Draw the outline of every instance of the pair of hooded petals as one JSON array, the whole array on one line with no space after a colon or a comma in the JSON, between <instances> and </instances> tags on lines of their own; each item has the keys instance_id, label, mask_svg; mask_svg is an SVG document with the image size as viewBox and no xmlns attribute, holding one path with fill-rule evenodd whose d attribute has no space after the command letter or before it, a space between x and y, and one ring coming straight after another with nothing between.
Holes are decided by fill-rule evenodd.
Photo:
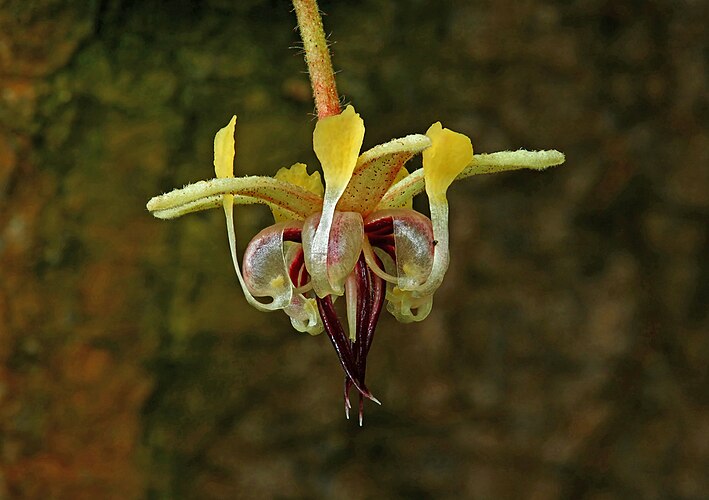
<instances>
[{"instance_id":1,"label":"pair of hooded petals","mask_svg":"<svg viewBox=\"0 0 709 500\"><path fill-rule=\"evenodd\" d=\"M281 169L274 177L233 177L235 117L216 134L214 144L215 179L199 182L154 198L148 204L148 209L158 218L174 218L190 212L223 206L227 221L227 229L234 268L248 302L258 309L268 311L282 309L288 314L296 330L316 334L323 330L315 297L343 296L348 288L347 281L361 256L372 271L388 282L386 297L388 310L401 322L420 321L430 313L434 293L441 283L449 263L447 189L454 180L477 174L524 168L542 169L563 162L563 155L555 151L509 151L487 155L475 155L469 138L434 123L424 135L416 134L393 140L360 154L365 124L351 105L343 113L318 120L313 136L313 147L323 171L324 187L318 173L308 174L304 164ZM271 208L276 222L256 235L245 249L242 274L237 255L233 216L234 204L264 203ZM431 219L410 208L413 196L425 190L429 200ZM419 152L423 157L423 169L409 174L403 165ZM262 302L255 297L271 299Z\"/></svg>"}]
</instances>

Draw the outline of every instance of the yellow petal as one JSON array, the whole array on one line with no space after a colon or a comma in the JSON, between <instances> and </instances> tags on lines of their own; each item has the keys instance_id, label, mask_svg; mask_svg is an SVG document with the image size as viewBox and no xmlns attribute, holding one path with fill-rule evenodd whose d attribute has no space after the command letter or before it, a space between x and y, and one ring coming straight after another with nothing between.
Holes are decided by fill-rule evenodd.
<instances>
[{"instance_id":1,"label":"yellow petal","mask_svg":"<svg viewBox=\"0 0 709 500\"><path fill-rule=\"evenodd\" d=\"M441 123L437 122L430 127L426 133L432 142L432 146L423 151L423 167L427 193L430 198L438 199L444 197L449 186L472 160L473 156L473 149L470 139L464 135L442 127Z\"/></svg>"},{"instance_id":2,"label":"yellow petal","mask_svg":"<svg viewBox=\"0 0 709 500\"><path fill-rule=\"evenodd\" d=\"M283 167L276 173L274 177L279 180L287 182L301 187L321 197L323 196L324 188L321 180L320 173L316 171L312 174L308 174L306 165L302 163L297 163L288 168Z\"/></svg>"},{"instance_id":3,"label":"yellow petal","mask_svg":"<svg viewBox=\"0 0 709 500\"><path fill-rule=\"evenodd\" d=\"M354 170L363 140L365 130L363 121L350 104L341 114L327 117L317 122L313 136L313 148L322 166L326 190L335 192L344 190Z\"/></svg>"},{"instance_id":4,"label":"yellow petal","mask_svg":"<svg viewBox=\"0 0 709 500\"><path fill-rule=\"evenodd\" d=\"M432 140L432 146L423 152L423 174L425 181L425 188L428 196L434 240L436 243L430 273L423 283L414 286L410 284L400 287L405 291L413 292L412 297L422 299L431 296L441 284L449 263L448 232L448 205L446 197L446 191L450 185L472 160L473 156L473 149L470 140L467 136L443 128L439 121L430 127L426 134Z\"/></svg>"},{"instance_id":5,"label":"yellow petal","mask_svg":"<svg viewBox=\"0 0 709 500\"><path fill-rule=\"evenodd\" d=\"M319 171L308 175L306 165L302 163L297 163L288 168L283 167L274 175L275 179L297 186L304 188L305 190L322 198L324 190ZM276 206L271 206L271 210L275 221L279 222L294 218L291 211L284 210Z\"/></svg>"},{"instance_id":6,"label":"yellow petal","mask_svg":"<svg viewBox=\"0 0 709 500\"><path fill-rule=\"evenodd\" d=\"M214 143L214 159L215 173L217 178L233 177L233 167L235 152L235 145L234 136L236 120L236 115L234 115L228 124L223 128L219 130L215 136Z\"/></svg>"},{"instance_id":7,"label":"yellow petal","mask_svg":"<svg viewBox=\"0 0 709 500\"><path fill-rule=\"evenodd\" d=\"M336 206L346 187L353 173L364 136L364 123L352 106L348 106L341 114L328 117L318 121L313 136L313 148L322 166L325 183L325 190L321 215L318 226L313 238L310 259L311 264L309 270L316 294L320 297L340 291L339 284L330 282L327 270L330 236Z\"/></svg>"},{"instance_id":8,"label":"yellow petal","mask_svg":"<svg viewBox=\"0 0 709 500\"><path fill-rule=\"evenodd\" d=\"M398 182L408 176L409 174L408 170L404 167L402 167L397 174L397 175L394 180L393 184Z\"/></svg>"},{"instance_id":9,"label":"yellow petal","mask_svg":"<svg viewBox=\"0 0 709 500\"><path fill-rule=\"evenodd\" d=\"M408 170L403 166L395 179L393 184L395 184L409 176ZM413 209L413 197L411 197L402 201L402 202L399 208L406 208Z\"/></svg>"}]
</instances>

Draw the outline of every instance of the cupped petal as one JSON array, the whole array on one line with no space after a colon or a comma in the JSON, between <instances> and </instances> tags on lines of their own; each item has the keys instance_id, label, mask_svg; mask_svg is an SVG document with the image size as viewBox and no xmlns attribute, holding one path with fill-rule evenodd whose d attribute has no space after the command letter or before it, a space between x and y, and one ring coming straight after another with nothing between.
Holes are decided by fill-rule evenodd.
<instances>
[{"instance_id":1,"label":"cupped petal","mask_svg":"<svg viewBox=\"0 0 709 500\"><path fill-rule=\"evenodd\" d=\"M288 265L286 261L283 234L286 229L301 228L302 224L294 221L276 223L266 228L257 234L249 243L244 253L243 260L243 278L249 293L255 297L270 297L272 302L260 304L270 310L284 309L291 303L293 296L293 286L290 279Z\"/></svg>"},{"instance_id":2,"label":"cupped petal","mask_svg":"<svg viewBox=\"0 0 709 500\"><path fill-rule=\"evenodd\" d=\"M433 261L430 273L424 282L407 288L413 292L415 296L422 297L432 295L442 282L449 263L448 234L448 205L446 194L448 187L470 162L473 157L473 148L468 136L443 128L439 122L430 127L426 134L431 138L432 146L423 152L423 167L426 192L428 196L433 229L434 245Z\"/></svg>"},{"instance_id":3,"label":"cupped petal","mask_svg":"<svg viewBox=\"0 0 709 500\"><path fill-rule=\"evenodd\" d=\"M422 321L429 315L432 309L433 299L433 295L418 297L413 293L409 291L402 290L394 285L387 293L387 309L399 322L406 323Z\"/></svg>"},{"instance_id":4,"label":"cupped petal","mask_svg":"<svg viewBox=\"0 0 709 500\"><path fill-rule=\"evenodd\" d=\"M268 228L258 234L248 246L245 259L247 265L246 280L239 266L233 216L234 194L226 193L221 196L226 219L228 239L233 265L247 302L261 311L270 311L284 308L290 303L293 293L293 289L285 262L283 251L283 232L288 225L284 224ZM233 181L233 163L235 151L234 131L236 120L234 115L227 126L218 131L214 140L214 164L217 181ZM272 297L272 302L265 304L256 300L252 291L258 295Z\"/></svg>"},{"instance_id":5,"label":"cupped petal","mask_svg":"<svg viewBox=\"0 0 709 500\"><path fill-rule=\"evenodd\" d=\"M431 221L425 216L413 210L392 210L396 258L398 282L398 286L402 289L411 289L423 283L431 272L434 253L434 236Z\"/></svg>"},{"instance_id":6,"label":"cupped petal","mask_svg":"<svg viewBox=\"0 0 709 500\"><path fill-rule=\"evenodd\" d=\"M331 228L336 206L346 187L353 173L364 136L364 123L352 106L348 106L341 114L327 117L317 122L313 136L313 148L322 166L325 183L325 192L322 207L322 213L312 241L309 255L312 268L316 270L316 274L311 273L314 286L319 296L327 290L340 289L337 283L327 283L328 276L327 271Z\"/></svg>"},{"instance_id":7,"label":"cupped petal","mask_svg":"<svg viewBox=\"0 0 709 500\"><path fill-rule=\"evenodd\" d=\"M346 278L353 270L361 253L364 234L362 215L356 212L336 212L331 229L328 258L328 276L334 295L344 295L344 283Z\"/></svg>"},{"instance_id":8,"label":"cupped petal","mask_svg":"<svg viewBox=\"0 0 709 500\"><path fill-rule=\"evenodd\" d=\"M373 213L365 221L365 227L380 225L379 221L390 220L394 246L396 269L396 283L400 289L411 289L425 282L431 271L434 252L434 239L431 221L424 215L414 210L408 209L388 209ZM373 234L369 236L372 245L377 245L379 239L388 237Z\"/></svg>"},{"instance_id":9,"label":"cupped petal","mask_svg":"<svg viewBox=\"0 0 709 500\"><path fill-rule=\"evenodd\" d=\"M294 295L290 304L284 309L286 313L290 318L292 325L297 331L307 333L311 335L317 335L323 332L324 328L318 309L316 300L312 298L307 298L299 294Z\"/></svg>"},{"instance_id":10,"label":"cupped petal","mask_svg":"<svg viewBox=\"0 0 709 500\"><path fill-rule=\"evenodd\" d=\"M425 135L416 134L393 140L375 147L360 155L351 178L337 205L337 210L361 212L365 217L374 209L391 185L404 176L408 174L404 168L405 163L412 157L430 146L432 141Z\"/></svg>"},{"instance_id":11,"label":"cupped petal","mask_svg":"<svg viewBox=\"0 0 709 500\"><path fill-rule=\"evenodd\" d=\"M232 195L224 195L224 209L226 220L228 241L234 269L245 297L248 303L260 311L271 311L283 308L288 304L283 304L283 300L276 302L275 299L272 303L266 304L259 302L252 294L243 276L239 265L239 261L237 253L236 238L233 215L233 207L228 198ZM274 287L278 284L274 282ZM287 282L285 279L283 285Z\"/></svg>"},{"instance_id":12,"label":"cupped petal","mask_svg":"<svg viewBox=\"0 0 709 500\"><path fill-rule=\"evenodd\" d=\"M325 259L321 259L315 249L319 232L322 225L320 213L313 214L304 221L302 235L302 241L306 268L311 276L314 291L320 298L330 295L340 296L344 294L345 280L356 264L362 249L362 243L364 235L362 216L356 212L335 212L331 226L327 248L328 252Z\"/></svg>"},{"instance_id":13,"label":"cupped petal","mask_svg":"<svg viewBox=\"0 0 709 500\"><path fill-rule=\"evenodd\" d=\"M387 292L387 310L401 322L421 321L427 317L432 307L432 293L424 296L414 291L419 286L426 282L431 273L434 257L434 240L432 222L425 216L411 209L390 209L372 213L366 221L366 227L386 227L389 223L393 234L372 233L369 237L373 244L388 244L387 239L393 237L396 274L396 279ZM376 265L373 261L368 263L370 267ZM374 268L374 272L379 272Z\"/></svg>"},{"instance_id":14,"label":"cupped petal","mask_svg":"<svg viewBox=\"0 0 709 500\"><path fill-rule=\"evenodd\" d=\"M323 325L315 299L307 297L298 291L303 291L308 288L307 278L308 279L306 270L302 268L304 255L302 244L294 241L285 241L284 246L285 260L290 270L290 275L291 281L296 288L290 303L284 310L289 317L295 330L313 335L321 334L323 330ZM302 223L301 226L301 239L302 237Z\"/></svg>"}]
</instances>

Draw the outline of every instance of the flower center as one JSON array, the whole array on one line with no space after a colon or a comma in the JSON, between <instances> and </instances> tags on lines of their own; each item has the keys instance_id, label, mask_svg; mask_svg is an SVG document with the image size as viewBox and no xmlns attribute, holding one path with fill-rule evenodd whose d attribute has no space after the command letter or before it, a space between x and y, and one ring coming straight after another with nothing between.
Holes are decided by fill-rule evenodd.
<instances>
[{"instance_id":1,"label":"flower center","mask_svg":"<svg viewBox=\"0 0 709 500\"><path fill-rule=\"evenodd\" d=\"M374 338L375 329L385 301L389 299L388 310L401 320L417 320L430 309L430 297L414 299L406 289L424 281L430 272L434 246L430 219L412 210L387 210L370 215L365 222L358 213L335 211L324 269L310 254L314 249L311 243L318 226L320 214L314 214L303 222L281 222L262 230L249 244L244 255L244 280L253 296L270 296L275 301L287 295L286 290L290 291L291 303L286 309L297 329L314 333L324 330L332 343L345 374L344 389L344 403L347 416L352 408L350 393L353 387L357 390L359 399L359 418L361 423L364 398L379 403L368 388L365 380L368 354ZM332 282L333 292L321 294L314 286L313 273L319 273ZM347 326L343 324L333 302L343 294L347 312Z\"/></svg>"},{"instance_id":2,"label":"flower center","mask_svg":"<svg viewBox=\"0 0 709 500\"><path fill-rule=\"evenodd\" d=\"M359 417L361 422L364 397L380 403L370 392L365 383L367 359L378 320L385 301L386 291L385 281L368 266L364 252L360 252L354 268L348 276L345 292L348 309L349 328L355 330L348 332L343 325L335 308L332 295L328 295L322 298L315 297L322 324L335 349L345 374L344 392L345 410L348 416L352 407L349 395L352 387L355 387L359 395ZM394 246L393 219L389 217L376 220L365 227L365 237L371 245L381 249L395 262L396 254ZM310 279L305 263L305 252L301 246L288 265L288 274L293 286L299 289L305 289ZM283 240L302 244L302 231L298 228L287 228L283 233ZM380 257L375 256L377 269L384 267Z\"/></svg>"}]
</instances>

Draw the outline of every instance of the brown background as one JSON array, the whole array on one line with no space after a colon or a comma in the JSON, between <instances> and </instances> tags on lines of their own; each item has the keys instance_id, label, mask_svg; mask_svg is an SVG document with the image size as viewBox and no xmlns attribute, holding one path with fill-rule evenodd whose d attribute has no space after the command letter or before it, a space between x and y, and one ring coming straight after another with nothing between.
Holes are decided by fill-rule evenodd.
<instances>
[{"instance_id":1,"label":"brown background","mask_svg":"<svg viewBox=\"0 0 709 500\"><path fill-rule=\"evenodd\" d=\"M341 405L341 373L327 338L295 334L283 314L264 315L246 306L230 266L222 217L215 211L165 223L151 218L143 207L152 195L211 175L212 137L234 112L238 115L237 172L267 175L298 160L317 165L311 149L312 107L304 64L296 49L295 17L286 1L103 1L11 0L0 5L0 498L654 498L705 498L709 493L709 260L709 134L707 130L707 3L699 1L323 1L341 91L366 120L365 147L426 128L436 119L471 136L477 152L518 148L556 148L567 153L567 165L544 173L520 172L471 179L451 189L452 264L429 319L405 327L384 316L370 357L369 384L385 405L367 405L364 430L344 420ZM271 220L265 208L239 210L239 232L248 238Z\"/></svg>"}]
</instances>

